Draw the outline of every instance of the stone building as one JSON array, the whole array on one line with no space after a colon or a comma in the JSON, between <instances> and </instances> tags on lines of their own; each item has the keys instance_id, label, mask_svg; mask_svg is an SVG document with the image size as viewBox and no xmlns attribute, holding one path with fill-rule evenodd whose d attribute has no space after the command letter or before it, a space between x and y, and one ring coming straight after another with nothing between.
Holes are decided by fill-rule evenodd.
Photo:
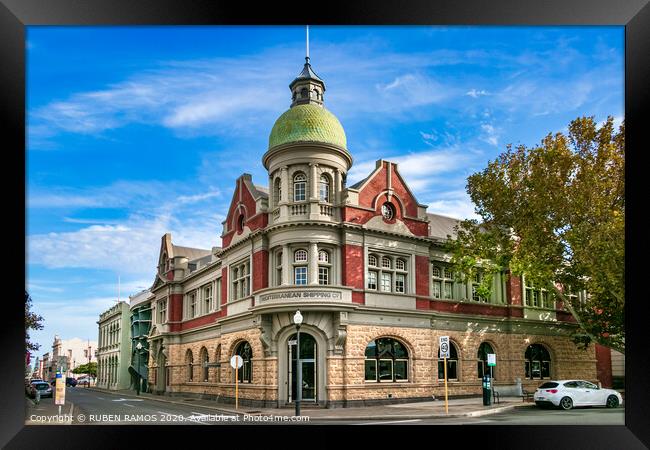
<instances>
[{"instance_id":1,"label":"stone building","mask_svg":"<svg viewBox=\"0 0 650 450\"><path fill-rule=\"evenodd\" d=\"M131 381L128 369L131 359L130 316L129 304L124 301L120 301L100 315L98 322L99 327L97 355L97 387L116 390L129 388Z\"/></svg>"},{"instance_id":2,"label":"stone building","mask_svg":"<svg viewBox=\"0 0 650 450\"><path fill-rule=\"evenodd\" d=\"M275 121L262 162L269 175L263 186L256 185L247 173L237 179L221 237L223 246L204 250L173 245L170 233L162 237L156 277L151 289L153 322L150 336L149 384L152 392L169 395L198 396L233 402L235 373L227 361L237 353L245 361L238 373L240 404L283 407L295 401L297 352L292 342L297 331L291 319L298 309L304 317L301 331L302 401L332 407L430 399L444 394L443 365L438 349L439 336L450 336L451 352L447 365L449 395L479 395L488 354L496 354L495 385L511 385L522 379L524 389L534 389L542 379L576 377L597 382L595 349L577 350L568 336L577 328L573 319L548 292L531 287L520 278L503 273L493 279L491 298L481 298L474 289L479 279L459 283L453 275L443 248L448 235L454 236L455 219L427 213L400 174L398 164L379 159L374 170L358 183L348 186L346 179L353 162L342 125L324 106L325 83L313 72L308 58L301 73L290 84L292 106Z\"/></svg>"}]
</instances>

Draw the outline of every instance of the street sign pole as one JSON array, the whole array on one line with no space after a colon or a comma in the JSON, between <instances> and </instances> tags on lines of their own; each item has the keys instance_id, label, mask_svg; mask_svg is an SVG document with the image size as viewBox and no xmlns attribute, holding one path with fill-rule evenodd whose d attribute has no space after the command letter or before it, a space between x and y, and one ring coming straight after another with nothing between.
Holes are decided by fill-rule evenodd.
<instances>
[{"instance_id":1,"label":"street sign pole","mask_svg":"<svg viewBox=\"0 0 650 450\"><path fill-rule=\"evenodd\" d=\"M448 413L448 398L447 379L447 366L446 362L447 358L445 356L444 361L444 372L445 392L445 409L447 415Z\"/></svg>"},{"instance_id":2,"label":"street sign pole","mask_svg":"<svg viewBox=\"0 0 650 450\"><path fill-rule=\"evenodd\" d=\"M238 386L239 370L243 365L243 361L242 357L238 355L234 355L230 360L231 367L235 368L235 397L236 409L238 409Z\"/></svg>"}]
</instances>

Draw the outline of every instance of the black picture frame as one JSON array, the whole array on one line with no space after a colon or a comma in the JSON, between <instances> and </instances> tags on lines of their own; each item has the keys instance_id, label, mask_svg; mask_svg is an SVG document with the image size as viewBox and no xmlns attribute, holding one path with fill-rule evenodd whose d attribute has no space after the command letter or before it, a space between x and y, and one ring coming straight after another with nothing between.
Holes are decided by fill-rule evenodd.
<instances>
[{"instance_id":1,"label":"black picture frame","mask_svg":"<svg viewBox=\"0 0 650 450\"><path fill-rule=\"evenodd\" d=\"M259 433L241 433L243 429L231 426L226 428L202 427L182 428L156 426L155 430L146 426L25 426L23 384L24 335L22 293L18 291L18 280L25 277L25 240L21 239L20 228L25 231L25 196L19 186L25 187L25 25L142 25L329 24L506 25L625 25L625 109L627 152L626 158L628 207L626 234L626 257L627 280L638 280L627 284L626 324L627 336L625 426L499 426L434 429L427 427L410 427L431 446L448 436L453 439L451 447L477 445L481 448L550 448L635 449L650 446L649 370L645 338L647 293L642 291L642 278L636 275L648 250L641 229L645 221L641 213L645 194L643 156L650 148L642 117L648 117L650 74L650 7L647 0L549 0L543 1L481 0L339 1L279 4L275 2L244 3L212 0L0 0L0 123L4 132L4 184L5 221L12 229L4 257L9 293L4 297L2 336L4 367L0 390L3 406L0 410L0 445L6 448L101 448L170 446L174 434L192 445L235 445L231 439L245 439L238 444L250 447L251 439L270 444L268 437L272 432L281 445L298 445L306 439L315 442L312 426L255 426ZM349 438L357 436L365 441L373 436L407 445L417 445L417 438L405 437L403 431L364 432L336 427L339 433L326 435L331 445L344 445Z\"/></svg>"}]
</instances>

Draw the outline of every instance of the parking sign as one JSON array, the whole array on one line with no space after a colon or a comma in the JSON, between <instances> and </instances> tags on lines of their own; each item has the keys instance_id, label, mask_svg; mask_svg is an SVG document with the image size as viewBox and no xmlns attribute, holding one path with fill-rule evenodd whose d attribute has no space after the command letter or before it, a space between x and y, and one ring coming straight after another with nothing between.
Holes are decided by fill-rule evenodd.
<instances>
[{"instance_id":1,"label":"parking sign","mask_svg":"<svg viewBox=\"0 0 650 450\"><path fill-rule=\"evenodd\" d=\"M439 358L450 358L449 345L449 336L440 336L439 339L440 354Z\"/></svg>"}]
</instances>

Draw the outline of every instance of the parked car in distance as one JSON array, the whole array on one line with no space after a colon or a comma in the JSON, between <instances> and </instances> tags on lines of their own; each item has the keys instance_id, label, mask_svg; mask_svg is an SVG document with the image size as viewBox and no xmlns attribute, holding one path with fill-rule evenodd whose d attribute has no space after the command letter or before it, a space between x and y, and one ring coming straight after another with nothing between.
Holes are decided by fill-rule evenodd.
<instances>
[{"instance_id":1,"label":"parked car in distance","mask_svg":"<svg viewBox=\"0 0 650 450\"><path fill-rule=\"evenodd\" d=\"M25 388L26 394L28 394L29 395L31 391L31 387L33 383L46 383L44 380L40 379L32 379L26 384Z\"/></svg>"},{"instance_id":2,"label":"parked car in distance","mask_svg":"<svg viewBox=\"0 0 650 450\"><path fill-rule=\"evenodd\" d=\"M610 408L616 408L624 402L619 392L609 389L601 388L590 382L583 380L550 380L539 386L535 392L533 397L536 404L541 407L546 406L555 406L567 410L571 409L578 406L604 406Z\"/></svg>"},{"instance_id":3,"label":"parked car in distance","mask_svg":"<svg viewBox=\"0 0 650 450\"><path fill-rule=\"evenodd\" d=\"M36 391L39 391L41 397L53 397L53 392L52 388L48 383L44 382L35 382L30 384L29 396L35 399L36 395Z\"/></svg>"},{"instance_id":4,"label":"parked car in distance","mask_svg":"<svg viewBox=\"0 0 650 450\"><path fill-rule=\"evenodd\" d=\"M77 381L77 385L89 385L90 383L89 378L79 378L75 381Z\"/></svg>"},{"instance_id":5,"label":"parked car in distance","mask_svg":"<svg viewBox=\"0 0 650 450\"><path fill-rule=\"evenodd\" d=\"M66 386L70 386L75 387L77 384L78 383L76 379L72 377L66 377Z\"/></svg>"}]
</instances>

